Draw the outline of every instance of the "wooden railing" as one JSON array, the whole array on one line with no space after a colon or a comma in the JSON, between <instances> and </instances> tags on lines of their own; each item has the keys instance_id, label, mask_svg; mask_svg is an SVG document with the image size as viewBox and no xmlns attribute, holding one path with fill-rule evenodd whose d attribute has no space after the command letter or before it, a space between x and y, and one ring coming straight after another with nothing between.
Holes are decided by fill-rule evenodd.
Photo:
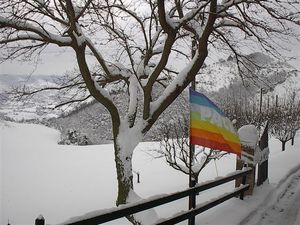
<instances>
[{"instance_id":1,"label":"wooden railing","mask_svg":"<svg viewBox=\"0 0 300 225\"><path fill-rule=\"evenodd\" d=\"M222 195L210 201L198 205L194 208L177 214L170 218L160 220L155 223L158 225L170 225L175 224L188 219L192 218L201 213L231 198L236 196L240 196L240 199L243 199L245 191L249 189L249 184L245 184L247 175L252 173L252 168L246 168L246 169L235 172L225 177L215 179L215 180L196 185L195 187L191 188L171 194L158 197L150 198L150 200L145 200L138 202L111 209L107 212L93 217L71 222L66 222L61 224L70 225L96 225L114 220L120 218L124 217L162 205L168 203L193 195L196 195L201 192L223 184L231 181L241 177L243 181L241 186L228 193ZM37 221L36 219L36 224L43 224L42 221Z\"/></svg>"}]
</instances>

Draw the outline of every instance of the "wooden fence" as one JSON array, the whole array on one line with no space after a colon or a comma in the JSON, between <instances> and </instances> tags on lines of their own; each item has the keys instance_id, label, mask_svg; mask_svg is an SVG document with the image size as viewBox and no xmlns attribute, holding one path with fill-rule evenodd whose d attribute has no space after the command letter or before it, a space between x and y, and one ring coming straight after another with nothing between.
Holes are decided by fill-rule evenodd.
<instances>
[{"instance_id":1,"label":"wooden fence","mask_svg":"<svg viewBox=\"0 0 300 225\"><path fill-rule=\"evenodd\" d=\"M133 203L128 205L124 205L120 207L115 208L106 213L101 214L94 217L74 222L66 222L62 224L69 225L96 225L115 220L116 219L124 217L162 205L168 203L190 196L195 196L199 193L204 191L234 180L240 178L243 180L241 186L234 189L230 192L222 195L210 201L198 205L194 208L186 211L181 212L170 218L164 219L157 222L156 225L172 225L180 222L186 220L188 220L205 211L229 199L236 196L240 196L241 201L244 196L244 192L249 189L249 184L245 184L246 182L246 176L252 173L252 168L246 168L243 170L237 171L225 177L215 179L214 181L206 182L202 184L199 184L192 188L189 188L185 190L161 197L151 198L151 200ZM42 218L41 220L36 220L36 225L44 225L46 221Z\"/></svg>"}]
</instances>

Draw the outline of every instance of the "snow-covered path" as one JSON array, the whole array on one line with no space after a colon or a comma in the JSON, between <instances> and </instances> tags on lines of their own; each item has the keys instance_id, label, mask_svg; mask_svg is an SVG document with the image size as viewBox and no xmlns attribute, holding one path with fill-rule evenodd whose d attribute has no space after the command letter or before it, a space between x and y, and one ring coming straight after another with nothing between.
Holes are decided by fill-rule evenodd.
<instances>
[{"instance_id":1,"label":"snow-covered path","mask_svg":"<svg viewBox=\"0 0 300 225\"><path fill-rule=\"evenodd\" d=\"M300 170L293 174L289 180L285 185L286 188L278 194L276 201L271 204L265 211L259 213L259 215L253 215L251 221L249 221L244 225L300 225ZM253 217L256 217L256 222L253 221Z\"/></svg>"}]
</instances>

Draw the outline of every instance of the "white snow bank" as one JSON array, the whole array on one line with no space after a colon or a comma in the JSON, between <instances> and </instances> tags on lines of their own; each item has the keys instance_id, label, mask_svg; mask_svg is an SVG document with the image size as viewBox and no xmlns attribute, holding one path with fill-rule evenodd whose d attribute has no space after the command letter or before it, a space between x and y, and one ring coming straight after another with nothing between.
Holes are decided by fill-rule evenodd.
<instances>
[{"instance_id":1,"label":"white snow bank","mask_svg":"<svg viewBox=\"0 0 300 225\"><path fill-rule=\"evenodd\" d=\"M1 130L2 144L0 164L2 167L2 173L1 175L3 184L1 193L3 210L2 208L1 224L6 224L9 218L11 224L16 225L20 224L25 225L33 224L37 215L43 214L47 223L51 224L60 222L73 216L82 214L100 208L109 208L115 206L117 187L112 145L92 146L87 147L71 146L64 146L56 144L60 136L58 131L38 125L18 124L14 124L9 127Z\"/></svg>"}]
</instances>

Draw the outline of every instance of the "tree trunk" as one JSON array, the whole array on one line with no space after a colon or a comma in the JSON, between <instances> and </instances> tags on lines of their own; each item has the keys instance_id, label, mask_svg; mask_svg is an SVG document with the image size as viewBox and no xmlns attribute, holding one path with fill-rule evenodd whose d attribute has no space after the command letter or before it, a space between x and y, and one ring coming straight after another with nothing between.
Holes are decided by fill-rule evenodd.
<instances>
[{"instance_id":1,"label":"tree trunk","mask_svg":"<svg viewBox=\"0 0 300 225\"><path fill-rule=\"evenodd\" d=\"M114 144L115 152L115 161L117 174L118 186L118 195L116 203L117 206L127 203L129 194L133 189L133 184L132 163L132 154L127 156L122 152L122 147L121 147L116 143ZM128 216L127 218L132 224L137 225L141 225L142 223L138 221L133 217L135 216Z\"/></svg>"},{"instance_id":2,"label":"tree trunk","mask_svg":"<svg viewBox=\"0 0 300 225\"><path fill-rule=\"evenodd\" d=\"M124 158L120 155L122 155L121 148L115 144L115 159L117 175L118 183L118 192L117 203L116 201L117 206L121 204L126 204L126 201L128 194L133 187L133 182L132 180L133 176L131 172L130 173L128 172L132 170L132 165L131 158L127 156L124 162Z\"/></svg>"},{"instance_id":3,"label":"tree trunk","mask_svg":"<svg viewBox=\"0 0 300 225\"><path fill-rule=\"evenodd\" d=\"M294 136L291 140L291 144L293 147L294 143Z\"/></svg>"},{"instance_id":4,"label":"tree trunk","mask_svg":"<svg viewBox=\"0 0 300 225\"><path fill-rule=\"evenodd\" d=\"M282 143L282 151L286 151L285 150L286 141L281 141Z\"/></svg>"},{"instance_id":5,"label":"tree trunk","mask_svg":"<svg viewBox=\"0 0 300 225\"><path fill-rule=\"evenodd\" d=\"M127 199L131 190L133 190L133 176L131 170L132 172L132 164L131 157L126 157L125 161L123 161L121 156L120 149L115 147L115 159L117 175L118 185L118 195L116 203L117 206L127 203ZM142 224L133 217L135 216L127 216L127 218L132 224L136 225L140 225Z\"/></svg>"},{"instance_id":6,"label":"tree trunk","mask_svg":"<svg viewBox=\"0 0 300 225\"><path fill-rule=\"evenodd\" d=\"M134 149L138 145L142 138L142 134L141 130L137 127L130 127L126 121L121 121L119 125L114 127L119 129L114 130L113 135L114 133L114 142L115 160L117 176L118 184L118 194L116 204L117 206L128 203L136 199L129 199L129 195L133 193L135 194L133 190L133 183L132 162L132 158ZM136 219L135 214L127 217L130 222L135 225L140 225L143 223L138 219Z\"/></svg>"}]
</instances>

